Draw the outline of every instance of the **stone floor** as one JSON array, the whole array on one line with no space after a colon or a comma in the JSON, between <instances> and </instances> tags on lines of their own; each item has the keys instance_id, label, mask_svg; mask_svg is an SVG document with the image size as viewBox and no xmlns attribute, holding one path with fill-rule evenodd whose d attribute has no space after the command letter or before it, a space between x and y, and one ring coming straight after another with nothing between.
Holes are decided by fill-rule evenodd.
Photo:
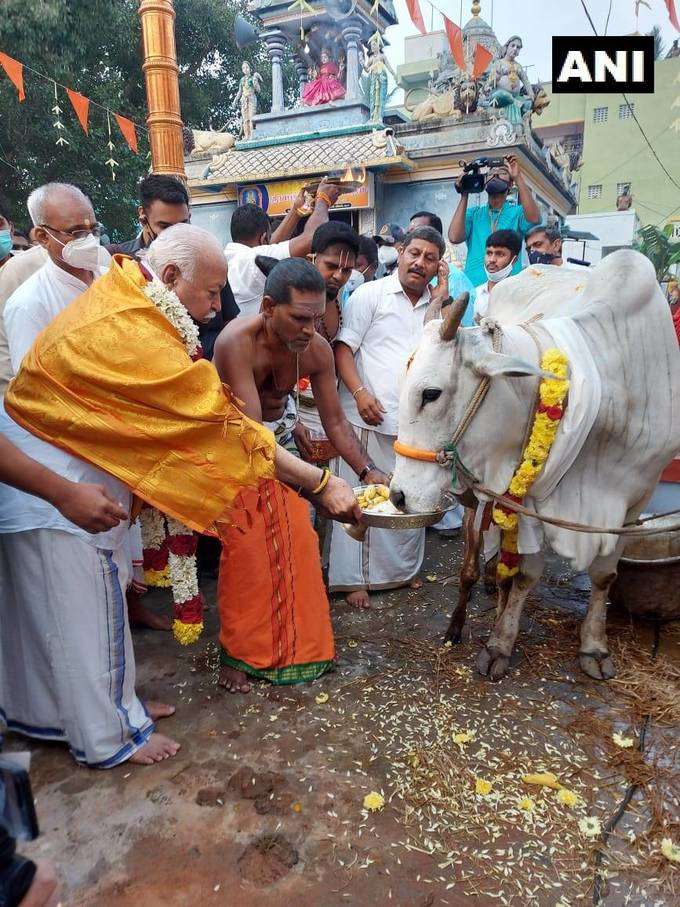
<instances>
[{"instance_id":1,"label":"stone floor","mask_svg":"<svg viewBox=\"0 0 680 907\"><path fill-rule=\"evenodd\" d=\"M429 535L423 589L383 593L368 613L348 611L340 600L332 604L338 651L338 670L312 685L278 688L259 686L246 697L234 697L216 688L214 583L204 586L210 606L207 633L197 646L182 650L167 633L135 632L139 692L144 697L176 702L178 713L161 727L183 744L178 757L154 767L123 766L103 773L77 767L62 746L33 745L32 777L42 836L23 851L56 861L64 884L63 905L162 906L204 905L332 907L342 904L409 907L475 902L479 904L569 905L593 903L594 894L613 907L629 904L664 907L679 903L679 871L658 852L663 835L680 844L678 797L678 727L667 726L653 690L635 685L638 668L650 668L655 631L649 624L634 625L627 616L612 616L610 634L622 681L599 685L581 675L576 662L578 621L587 600L587 578L573 578L555 560L527 606L510 675L494 686L474 673L475 655L491 624L494 602L479 587L461 646L440 645L457 585L460 542ZM643 780L606 844L583 837L578 821L592 815L606 827L633 780ZM662 627L654 664L677 684L680 650L677 624ZM523 783L522 774L551 771L579 800L573 807L561 802L555 789ZM368 813L362 801L372 791L385 797L384 809ZM648 697L652 714L644 735L644 755L638 751ZM622 749L612 741L615 730L635 743ZM165 592L149 596L157 609L168 608ZM25 742L10 734L7 749L26 748ZM479 781L492 784L489 794L476 793Z\"/></svg>"}]
</instances>

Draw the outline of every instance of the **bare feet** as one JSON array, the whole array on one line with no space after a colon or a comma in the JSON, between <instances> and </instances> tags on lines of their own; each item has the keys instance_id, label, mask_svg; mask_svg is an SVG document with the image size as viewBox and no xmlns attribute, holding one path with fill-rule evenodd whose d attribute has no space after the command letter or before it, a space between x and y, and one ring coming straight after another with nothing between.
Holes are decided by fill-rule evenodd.
<instances>
[{"instance_id":1,"label":"bare feet","mask_svg":"<svg viewBox=\"0 0 680 907\"><path fill-rule=\"evenodd\" d=\"M248 681L247 676L244 672L231 667L222 665L220 669L218 684L226 689L229 693L240 693L245 694L251 691L251 685Z\"/></svg>"},{"instance_id":2,"label":"bare feet","mask_svg":"<svg viewBox=\"0 0 680 907\"><path fill-rule=\"evenodd\" d=\"M171 716L175 713L176 709L174 706L157 701L148 701L144 703L147 712L154 721Z\"/></svg>"},{"instance_id":3,"label":"bare feet","mask_svg":"<svg viewBox=\"0 0 680 907\"><path fill-rule=\"evenodd\" d=\"M134 764L149 765L163 761L168 758L175 756L180 748L180 744L169 738L158 733L153 733L146 744L134 753L128 761Z\"/></svg>"},{"instance_id":4,"label":"bare feet","mask_svg":"<svg viewBox=\"0 0 680 907\"><path fill-rule=\"evenodd\" d=\"M168 615L158 615L143 605L138 594L128 589L127 598L129 622L131 626L139 626L148 628L153 630L168 631L172 631L172 618Z\"/></svg>"},{"instance_id":5,"label":"bare feet","mask_svg":"<svg viewBox=\"0 0 680 907\"><path fill-rule=\"evenodd\" d=\"M369 596L367 590L363 589L347 593L345 597L346 602L350 607L364 609L369 607Z\"/></svg>"}]
</instances>

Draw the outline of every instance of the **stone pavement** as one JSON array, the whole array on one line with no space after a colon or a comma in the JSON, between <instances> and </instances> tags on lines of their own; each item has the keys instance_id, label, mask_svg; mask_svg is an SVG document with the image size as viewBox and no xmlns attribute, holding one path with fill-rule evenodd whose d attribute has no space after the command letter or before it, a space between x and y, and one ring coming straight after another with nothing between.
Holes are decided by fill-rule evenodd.
<instances>
[{"instance_id":1,"label":"stone pavement","mask_svg":"<svg viewBox=\"0 0 680 907\"><path fill-rule=\"evenodd\" d=\"M202 905L333 907L346 904L375 907L477 904L570 905L592 903L594 894L613 907L625 904L665 907L678 902L680 872L659 851L664 836L680 844L677 726L672 724L680 687L678 625L662 627L653 661L655 630L621 615L611 618L611 640L621 675L607 686L581 676L576 659L578 622L587 600L587 578L571 579L562 564L551 560L546 577L528 604L509 677L494 686L474 672L476 652L489 630L495 604L478 586L461 646L440 645L457 588L460 542L429 535L423 590L402 590L375 596L370 612L348 611L340 599L333 604L339 669L312 685L289 687L258 686L247 697L232 696L218 689L214 583L203 587L211 604L205 637L193 648L181 649L167 633L135 632L139 693L144 697L177 703L177 714L160 727L183 744L178 757L153 767L124 766L103 773L77 767L62 746L33 745L32 777L42 837L22 851L55 860L64 881L64 905L171 907ZM578 823L593 818L605 828L633 782L640 782L606 845L585 836ZM549 772L556 776L552 788L523 782L521 776ZM373 791L386 800L383 809L368 813L362 800ZM166 592L148 597L160 610L169 607ZM24 740L9 734L7 749L27 748Z\"/></svg>"}]
</instances>

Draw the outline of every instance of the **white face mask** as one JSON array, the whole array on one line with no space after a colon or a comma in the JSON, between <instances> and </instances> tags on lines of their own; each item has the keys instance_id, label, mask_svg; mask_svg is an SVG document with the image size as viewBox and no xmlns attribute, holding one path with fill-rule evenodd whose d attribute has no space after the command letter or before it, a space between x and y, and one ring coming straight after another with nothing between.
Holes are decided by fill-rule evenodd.
<instances>
[{"instance_id":1,"label":"white face mask","mask_svg":"<svg viewBox=\"0 0 680 907\"><path fill-rule=\"evenodd\" d=\"M378 251L378 258L380 263L385 266L388 267L396 263L398 256L397 250L394 246L386 245L381 245Z\"/></svg>"},{"instance_id":2,"label":"white face mask","mask_svg":"<svg viewBox=\"0 0 680 907\"><path fill-rule=\"evenodd\" d=\"M489 282L496 283L510 276L516 260L515 256L505 267L494 272L489 272L485 267L485 272Z\"/></svg>"},{"instance_id":3,"label":"white face mask","mask_svg":"<svg viewBox=\"0 0 680 907\"><path fill-rule=\"evenodd\" d=\"M105 266L110 257L106 251L101 246L99 237L91 234L84 237L70 241L65 244L53 236L63 247L61 258L64 262L74 268L89 271L95 271L100 265Z\"/></svg>"},{"instance_id":4,"label":"white face mask","mask_svg":"<svg viewBox=\"0 0 680 907\"><path fill-rule=\"evenodd\" d=\"M364 275L359 270L353 269L345 285L346 291L349 296L352 292L365 282Z\"/></svg>"}]
</instances>

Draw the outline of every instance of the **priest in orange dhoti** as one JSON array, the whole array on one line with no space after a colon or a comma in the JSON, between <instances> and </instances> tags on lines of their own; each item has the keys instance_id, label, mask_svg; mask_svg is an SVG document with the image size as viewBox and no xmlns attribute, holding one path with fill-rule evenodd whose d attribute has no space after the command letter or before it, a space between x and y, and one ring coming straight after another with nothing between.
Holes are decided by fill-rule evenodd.
<instances>
[{"instance_id":1,"label":"priest in orange dhoti","mask_svg":"<svg viewBox=\"0 0 680 907\"><path fill-rule=\"evenodd\" d=\"M333 516L354 522L360 515L348 484L325 476L318 467L301 462L276 445L272 433L243 414L211 364L199 358L197 325L220 307L220 291L226 280L226 263L216 239L199 228L181 224L167 229L150 247L147 266L116 255L109 270L53 320L30 349L4 400L9 416L42 440L118 479L132 494L197 531L216 533L238 519L239 493L274 477L316 494L316 502ZM51 595L37 596L17 580L17 552L5 553L4 564L13 570L2 597L8 631L0 638L0 713L10 726L29 735L68 742L77 760L105 768L127 760L146 763L175 754L178 745L155 744L154 723L134 690L134 661L116 553L84 548L81 539L55 530L43 530L59 538L19 539L28 564L48 557L61 585L58 604ZM86 601L81 590L65 588L86 562L92 567Z\"/></svg>"}]
</instances>

